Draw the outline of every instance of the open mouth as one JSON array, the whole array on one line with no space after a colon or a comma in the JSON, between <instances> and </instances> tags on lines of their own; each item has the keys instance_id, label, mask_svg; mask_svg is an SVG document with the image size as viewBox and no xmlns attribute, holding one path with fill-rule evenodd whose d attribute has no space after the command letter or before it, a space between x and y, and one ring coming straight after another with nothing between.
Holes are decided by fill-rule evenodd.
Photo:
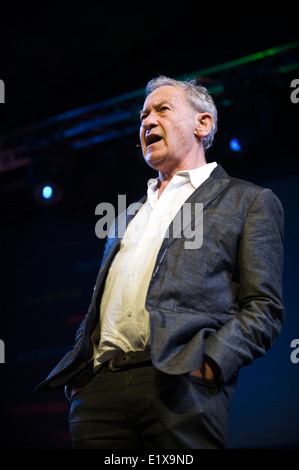
<instances>
[{"instance_id":1,"label":"open mouth","mask_svg":"<svg viewBox=\"0 0 299 470\"><path fill-rule=\"evenodd\" d=\"M147 147L158 142L162 140L162 137L158 135L154 134L148 134L145 139Z\"/></svg>"}]
</instances>

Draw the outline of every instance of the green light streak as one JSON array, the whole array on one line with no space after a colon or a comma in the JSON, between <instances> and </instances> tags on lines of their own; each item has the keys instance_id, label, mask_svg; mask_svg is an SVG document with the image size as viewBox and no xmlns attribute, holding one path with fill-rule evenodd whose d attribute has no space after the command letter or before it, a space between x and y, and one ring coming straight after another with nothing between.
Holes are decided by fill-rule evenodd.
<instances>
[{"instance_id":1,"label":"green light streak","mask_svg":"<svg viewBox=\"0 0 299 470\"><path fill-rule=\"evenodd\" d=\"M299 47L299 40L288 44L258 52L241 58L230 61L198 71L191 74L187 76L188 79L195 76L205 76L232 68L241 66L241 65L263 59L267 57L275 55L285 51ZM185 77L178 78L178 80L186 80L186 75Z\"/></svg>"},{"instance_id":2,"label":"green light streak","mask_svg":"<svg viewBox=\"0 0 299 470\"><path fill-rule=\"evenodd\" d=\"M290 72L299 68L299 62L294 63L290 64L289 64L285 66L280 67L278 70L280 74L282 74Z\"/></svg>"}]
</instances>

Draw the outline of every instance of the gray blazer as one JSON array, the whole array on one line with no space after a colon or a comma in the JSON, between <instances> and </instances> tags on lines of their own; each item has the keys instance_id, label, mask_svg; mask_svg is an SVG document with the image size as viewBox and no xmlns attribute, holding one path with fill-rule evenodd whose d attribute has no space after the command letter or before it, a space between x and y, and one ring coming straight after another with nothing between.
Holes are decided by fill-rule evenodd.
<instances>
[{"instance_id":1,"label":"gray blazer","mask_svg":"<svg viewBox=\"0 0 299 470\"><path fill-rule=\"evenodd\" d=\"M283 229L284 217L281 203L271 190L228 176L219 164L207 179L185 202L203 204L203 242L199 249L185 249L185 237L175 235L169 229L169 236L163 240L150 283L145 304L150 316L151 338L151 355L154 366L167 374L182 374L202 367L204 354L211 357L221 369L223 383L228 382L242 366L250 364L254 359L265 354L281 330L284 316L282 293L283 251ZM91 342L91 334L97 341L101 335L98 326L100 301L109 267L120 246L120 238L108 238L89 310L77 333L75 346L64 357L44 381L38 386L36 390L48 390L63 386L75 375L86 368L92 358L93 350Z\"/></svg>"}]
</instances>

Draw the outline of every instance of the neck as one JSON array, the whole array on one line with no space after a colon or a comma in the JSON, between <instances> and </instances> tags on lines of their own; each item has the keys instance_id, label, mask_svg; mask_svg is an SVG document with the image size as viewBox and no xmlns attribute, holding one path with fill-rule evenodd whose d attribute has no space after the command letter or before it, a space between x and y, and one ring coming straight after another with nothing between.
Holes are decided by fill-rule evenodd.
<instances>
[{"instance_id":1,"label":"neck","mask_svg":"<svg viewBox=\"0 0 299 470\"><path fill-rule=\"evenodd\" d=\"M183 162L170 171L167 171L159 170L159 176L158 178L160 182L160 185L158 191L158 197L161 197L160 196L171 180L176 173L180 171L187 170L192 170L204 165L207 163L205 158L204 158L199 162L197 162L192 165L189 165L184 162Z\"/></svg>"}]
</instances>

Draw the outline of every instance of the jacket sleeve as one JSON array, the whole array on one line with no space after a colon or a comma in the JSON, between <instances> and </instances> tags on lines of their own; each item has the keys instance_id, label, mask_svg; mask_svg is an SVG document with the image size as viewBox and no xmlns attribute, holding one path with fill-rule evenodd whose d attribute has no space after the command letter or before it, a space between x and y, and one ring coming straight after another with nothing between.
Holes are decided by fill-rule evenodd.
<instances>
[{"instance_id":1,"label":"jacket sleeve","mask_svg":"<svg viewBox=\"0 0 299 470\"><path fill-rule=\"evenodd\" d=\"M263 189L256 197L248 211L238 245L238 256L235 276L237 285L238 297L238 308L236 313L217 331L206 340L205 349L205 354L213 359L217 363L221 370L224 382L244 365L248 365L256 358L263 356L273 343L281 330L284 318L284 312L282 296L283 254L283 232L284 218L282 204L270 189Z\"/></svg>"}]
</instances>

